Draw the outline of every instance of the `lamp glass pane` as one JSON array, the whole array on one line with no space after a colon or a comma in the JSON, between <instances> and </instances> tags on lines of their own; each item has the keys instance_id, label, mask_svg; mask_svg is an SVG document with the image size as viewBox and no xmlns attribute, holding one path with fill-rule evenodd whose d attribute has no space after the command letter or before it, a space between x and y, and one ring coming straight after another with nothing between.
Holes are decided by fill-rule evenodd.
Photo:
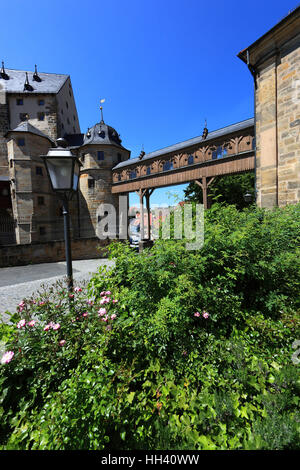
<instances>
[{"instance_id":1,"label":"lamp glass pane","mask_svg":"<svg viewBox=\"0 0 300 470\"><path fill-rule=\"evenodd\" d=\"M47 158L47 164L50 177L53 188L55 190L72 189L72 158L53 158L51 159Z\"/></svg>"},{"instance_id":2,"label":"lamp glass pane","mask_svg":"<svg viewBox=\"0 0 300 470\"><path fill-rule=\"evenodd\" d=\"M73 182L73 190L76 191L77 191L78 183L79 179L79 175L80 167L78 162L77 159L74 163L74 167Z\"/></svg>"}]
</instances>

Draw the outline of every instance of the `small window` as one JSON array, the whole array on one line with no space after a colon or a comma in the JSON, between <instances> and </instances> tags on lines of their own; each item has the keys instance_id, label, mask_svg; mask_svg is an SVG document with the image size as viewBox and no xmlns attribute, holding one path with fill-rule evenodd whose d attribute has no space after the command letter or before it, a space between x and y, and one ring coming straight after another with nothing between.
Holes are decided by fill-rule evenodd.
<instances>
[{"instance_id":1,"label":"small window","mask_svg":"<svg viewBox=\"0 0 300 470\"><path fill-rule=\"evenodd\" d=\"M151 166L148 166L146 170L146 175L150 175L151 173Z\"/></svg>"},{"instance_id":2,"label":"small window","mask_svg":"<svg viewBox=\"0 0 300 470\"><path fill-rule=\"evenodd\" d=\"M21 113L19 114L20 120L21 121L23 122L26 121L29 117L27 113Z\"/></svg>"},{"instance_id":3,"label":"small window","mask_svg":"<svg viewBox=\"0 0 300 470\"><path fill-rule=\"evenodd\" d=\"M93 189L95 186L95 180L90 178L89 180L88 178L88 187L89 189Z\"/></svg>"},{"instance_id":4,"label":"small window","mask_svg":"<svg viewBox=\"0 0 300 470\"><path fill-rule=\"evenodd\" d=\"M69 92L70 98L72 95L70 89Z\"/></svg>"},{"instance_id":5,"label":"small window","mask_svg":"<svg viewBox=\"0 0 300 470\"><path fill-rule=\"evenodd\" d=\"M17 100L16 98L16 104L19 106L23 105L23 99L22 98L18 98Z\"/></svg>"},{"instance_id":6,"label":"small window","mask_svg":"<svg viewBox=\"0 0 300 470\"><path fill-rule=\"evenodd\" d=\"M74 114L73 116L73 120L76 121L76 118Z\"/></svg>"},{"instance_id":7,"label":"small window","mask_svg":"<svg viewBox=\"0 0 300 470\"><path fill-rule=\"evenodd\" d=\"M118 175L118 181L121 181L122 178L120 172Z\"/></svg>"},{"instance_id":8,"label":"small window","mask_svg":"<svg viewBox=\"0 0 300 470\"><path fill-rule=\"evenodd\" d=\"M173 162L169 161L166 161L163 165L163 171L165 171L172 170L173 168Z\"/></svg>"},{"instance_id":9,"label":"small window","mask_svg":"<svg viewBox=\"0 0 300 470\"><path fill-rule=\"evenodd\" d=\"M97 155L98 160L104 160L104 151L99 151L98 150Z\"/></svg>"},{"instance_id":10,"label":"small window","mask_svg":"<svg viewBox=\"0 0 300 470\"><path fill-rule=\"evenodd\" d=\"M42 177L43 173L43 168L39 166L37 166L36 169L36 175L41 175Z\"/></svg>"},{"instance_id":11,"label":"small window","mask_svg":"<svg viewBox=\"0 0 300 470\"><path fill-rule=\"evenodd\" d=\"M14 160L10 159L10 168L13 168L13 161Z\"/></svg>"},{"instance_id":12,"label":"small window","mask_svg":"<svg viewBox=\"0 0 300 470\"><path fill-rule=\"evenodd\" d=\"M118 162L119 164L122 160L122 156L119 152L117 155Z\"/></svg>"},{"instance_id":13,"label":"small window","mask_svg":"<svg viewBox=\"0 0 300 470\"><path fill-rule=\"evenodd\" d=\"M129 177L131 179L135 179L137 176L137 174L135 170L131 171L130 170Z\"/></svg>"},{"instance_id":14,"label":"small window","mask_svg":"<svg viewBox=\"0 0 300 470\"><path fill-rule=\"evenodd\" d=\"M37 200L38 198L38 205L45 205L44 196L38 196Z\"/></svg>"},{"instance_id":15,"label":"small window","mask_svg":"<svg viewBox=\"0 0 300 470\"><path fill-rule=\"evenodd\" d=\"M188 158L188 165L190 165L194 163L194 159L193 155L189 155Z\"/></svg>"},{"instance_id":16,"label":"small window","mask_svg":"<svg viewBox=\"0 0 300 470\"><path fill-rule=\"evenodd\" d=\"M253 138L252 143L252 149L255 150L256 146L256 140L257 139Z\"/></svg>"},{"instance_id":17,"label":"small window","mask_svg":"<svg viewBox=\"0 0 300 470\"><path fill-rule=\"evenodd\" d=\"M25 146L25 139L23 138L19 138L18 140L17 138L17 143L19 147L24 146Z\"/></svg>"},{"instance_id":18,"label":"small window","mask_svg":"<svg viewBox=\"0 0 300 470\"><path fill-rule=\"evenodd\" d=\"M69 102L66 102L66 106L67 110L69 106L68 103Z\"/></svg>"},{"instance_id":19,"label":"small window","mask_svg":"<svg viewBox=\"0 0 300 470\"><path fill-rule=\"evenodd\" d=\"M46 228L41 226L40 228L39 226L39 234L41 235L45 235L46 233Z\"/></svg>"},{"instance_id":20,"label":"small window","mask_svg":"<svg viewBox=\"0 0 300 470\"><path fill-rule=\"evenodd\" d=\"M45 113L43 112L38 112L37 115L39 121L44 121L45 117Z\"/></svg>"},{"instance_id":21,"label":"small window","mask_svg":"<svg viewBox=\"0 0 300 470\"><path fill-rule=\"evenodd\" d=\"M45 104L45 103L44 99L39 99L38 102L39 107L40 106L44 106Z\"/></svg>"}]
</instances>

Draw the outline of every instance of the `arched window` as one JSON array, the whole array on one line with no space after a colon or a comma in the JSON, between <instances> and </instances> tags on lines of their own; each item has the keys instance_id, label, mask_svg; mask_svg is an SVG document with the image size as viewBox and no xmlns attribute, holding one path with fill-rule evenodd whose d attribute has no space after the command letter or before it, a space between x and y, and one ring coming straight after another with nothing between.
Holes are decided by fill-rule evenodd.
<instances>
[{"instance_id":1,"label":"arched window","mask_svg":"<svg viewBox=\"0 0 300 470\"><path fill-rule=\"evenodd\" d=\"M165 171L172 170L173 168L173 162L169 161L165 161L167 162L164 162L163 167L163 171Z\"/></svg>"},{"instance_id":2,"label":"arched window","mask_svg":"<svg viewBox=\"0 0 300 470\"><path fill-rule=\"evenodd\" d=\"M146 170L146 175L150 175L151 173L151 166L148 166Z\"/></svg>"},{"instance_id":3,"label":"arched window","mask_svg":"<svg viewBox=\"0 0 300 470\"><path fill-rule=\"evenodd\" d=\"M134 170L132 171L130 171L129 176L130 179L133 179L137 177L136 171Z\"/></svg>"},{"instance_id":4,"label":"arched window","mask_svg":"<svg viewBox=\"0 0 300 470\"><path fill-rule=\"evenodd\" d=\"M190 165L194 163L194 156L193 155L189 155L188 158L188 165Z\"/></svg>"}]
</instances>

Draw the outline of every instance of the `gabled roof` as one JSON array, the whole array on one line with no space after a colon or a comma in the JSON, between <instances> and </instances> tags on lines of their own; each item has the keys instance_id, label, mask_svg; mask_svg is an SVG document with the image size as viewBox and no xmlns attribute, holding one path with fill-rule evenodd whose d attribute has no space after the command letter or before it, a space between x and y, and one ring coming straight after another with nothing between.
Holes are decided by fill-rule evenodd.
<instances>
[{"instance_id":1,"label":"gabled roof","mask_svg":"<svg viewBox=\"0 0 300 470\"><path fill-rule=\"evenodd\" d=\"M31 125L28 121L25 121L21 123L16 127L17 128L11 129L5 134L7 135L10 133L14 132L23 133L29 133L34 134L38 136L46 138L52 143L53 143L52 139L41 131L35 127Z\"/></svg>"},{"instance_id":2,"label":"gabled roof","mask_svg":"<svg viewBox=\"0 0 300 470\"><path fill-rule=\"evenodd\" d=\"M38 80L34 80L34 71L25 71L10 69L5 68L6 78L2 78L0 73L0 84L4 89L8 93L18 93L35 94L39 93L46 94L57 94L68 78L70 76L64 74L44 73L38 72L37 74ZM24 89L26 78L26 73L27 73L30 89L28 90Z\"/></svg>"},{"instance_id":3,"label":"gabled roof","mask_svg":"<svg viewBox=\"0 0 300 470\"><path fill-rule=\"evenodd\" d=\"M150 159L173 152L182 150L186 148L194 145L200 143L209 141L225 135L230 134L243 129L254 126L254 117L249 119L245 120L217 130L208 133L205 139L201 136L190 139L173 145L168 147L163 148L147 154L141 159L139 157L127 160L120 163L112 169L117 169L135 164L139 162L143 163L146 160Z\"/></svg>"}]
</instances>

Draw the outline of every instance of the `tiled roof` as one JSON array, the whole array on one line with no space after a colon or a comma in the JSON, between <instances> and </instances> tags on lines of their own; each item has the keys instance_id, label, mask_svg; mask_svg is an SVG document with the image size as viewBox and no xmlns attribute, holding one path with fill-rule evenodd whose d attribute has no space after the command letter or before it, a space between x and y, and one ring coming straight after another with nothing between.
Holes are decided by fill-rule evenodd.
<instances>
[{"instance_id":1,"label":"tiled roof","mask_svg":"<svg viewBox=\"0 0 300 470\"><path fill-rule=\"evenodd\" d=\"M24 93L29 94L36 93L50 93L54 94L58 93L61 88L69 76L64 74L44 73L38 72L37 75L40 79L37 81L33 79L34 75L33 71L25 71L9 69L5 68L6 78L2 78L0 73L0 86L4 88L7 93ZM28 80L30 86L30 90L24 89L26 78L26 72L27 72Z\"/></svg>"},{"instance_id":2,"label":"tiled roof","mask_svg":"<svg viewBox=\"0 0 300 470\"><path fill-rule=\"evenodd\" d=\"M28 121L26 121L21 123L15 128L9 130L6 135L11 132L31 133L32 134L38 135L38 136L46 138L52 142L53 142L50 138L49 136L48 136L38 129L30 124Z\"/></svg>"}]
</instances>

